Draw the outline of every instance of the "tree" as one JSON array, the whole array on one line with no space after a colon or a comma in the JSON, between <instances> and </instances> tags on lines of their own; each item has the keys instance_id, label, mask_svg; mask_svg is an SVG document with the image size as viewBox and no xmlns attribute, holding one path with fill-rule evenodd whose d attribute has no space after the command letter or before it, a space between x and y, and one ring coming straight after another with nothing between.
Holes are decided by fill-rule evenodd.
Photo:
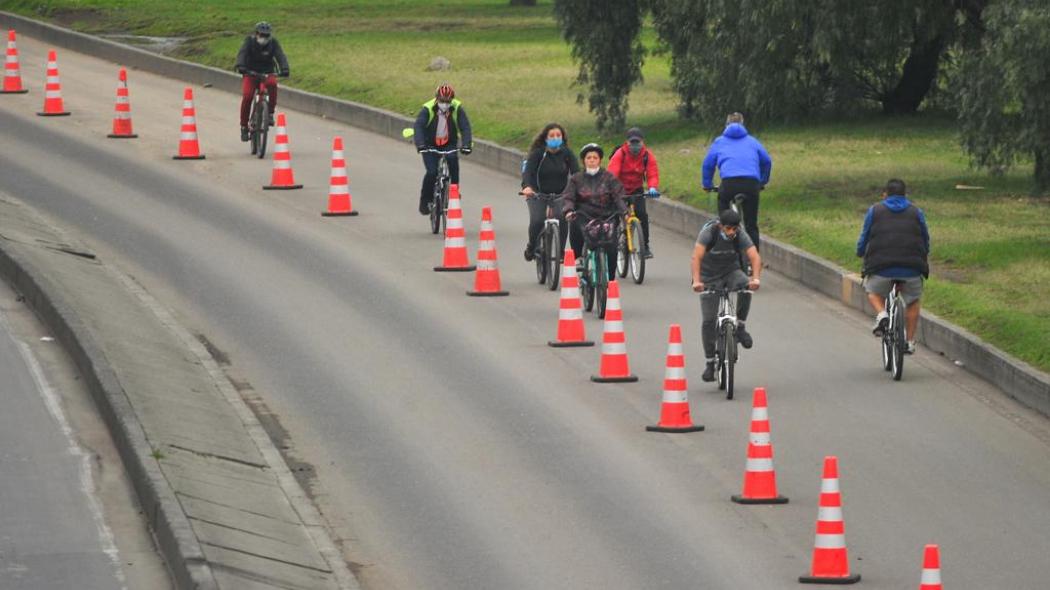
<instances>
[{"instance_id":1,"label":"tree","mask_svg":"<svg viewBox=\"0 0 1050 590\"><path fill-rule=\"evenodd\" d=\"M572 56L581 64L575 83L588 88L587 98L590 111L595 114L598 129L609 127L619 130L624 126L628 104L627 96L633 85L642 80L641 68L644 58L644 49L639 39L643 14L640 0L555 0L555 15L563 29L563 36L572 46ZM578 96L578 101L583 102L582 91Z\"/></svg>"},{"instance_id":2,"label":"tree","mask_svg":"<svg viewBox=\"0 0 1050 590\"><path fill-rule=\"evenodd\" d=\"M964 56L958 83L959 115L962 143L975 165L999 173L1021 160L1031 158L1034 162L1035 191L1045 194L1050 192L1050 58L1050 9L1045 0L1000 0L985 10L984 17L985 32L979 49Z\"/></svg>"}]
</instances>

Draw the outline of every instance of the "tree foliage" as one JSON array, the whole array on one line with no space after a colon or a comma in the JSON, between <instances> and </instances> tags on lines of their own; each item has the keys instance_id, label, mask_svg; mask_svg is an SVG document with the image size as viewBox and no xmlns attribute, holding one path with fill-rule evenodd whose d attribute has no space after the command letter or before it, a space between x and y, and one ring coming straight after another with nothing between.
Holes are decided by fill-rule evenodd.
<instances>
[{"instance_id":1,"label":"tree foliage","mask_svg":"<svg viewBox=\"0 0 1050 590\"><path fill-rule=\"evenodd\" d=\"M1036 191L1043 193L1050 192L1050 7L1045 0L999 0L984 12L985 33L979 48L965 55L961 66L958 87L959 117L963 146L977 166L1000 172L1022 159L1034 159Z\"/></svg>"},{"instance_id":2,"label":"tree foliage","mask_svg":"<svg viewBox=\"0 0 1050 590\"><path fill-rule=\"evenodd\" d=\"M563 31L563 36L572 46L573 57L581 64L576 83L588 89L587 98L590 111L595 114L598 128L623 129L628 107L628 94L633 85L642 80L641 68L645 53L639 38L642 22L642 8L640 0L555 0L555 13ZM582 102L584 98L582 91L578 98Z\"/></svg>"}]
</instances>

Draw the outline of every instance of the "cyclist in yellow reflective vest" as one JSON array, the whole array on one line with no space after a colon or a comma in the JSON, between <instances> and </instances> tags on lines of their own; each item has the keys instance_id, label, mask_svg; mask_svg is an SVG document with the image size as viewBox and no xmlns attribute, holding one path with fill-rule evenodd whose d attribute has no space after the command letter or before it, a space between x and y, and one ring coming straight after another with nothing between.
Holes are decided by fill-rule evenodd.
<instances>
[{"instance_id":1,"label":"cyclist in yellow reflective vest","mask_svg":"<svg viewBox=\"0 0 1050 590\"><path fill-rule=\"evenodd\" d=\"M454 90L449 84L443 84L435 91L435 98L423 105L414 124L414 140L418 152L433 148L445 150L453 150L457 148L465 155L472 151L472 133L468 116L460 101L456 99ZM440 155L432 153L421 153L426 170L421 189L419 205L419 212L426 216L429 212L429 204L433 198L434 185L437 177ZM459 168L458 155L453 153L446 156L449 170L451 184L459 184Z\"/></svg>"}]
</instances>

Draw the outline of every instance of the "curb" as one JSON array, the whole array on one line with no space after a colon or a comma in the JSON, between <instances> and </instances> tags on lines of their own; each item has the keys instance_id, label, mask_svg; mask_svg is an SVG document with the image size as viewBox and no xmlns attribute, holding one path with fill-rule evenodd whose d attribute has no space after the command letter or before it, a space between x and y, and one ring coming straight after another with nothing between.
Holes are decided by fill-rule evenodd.
<instances>
[{"instance_id":1,"label":"curb","mask_svg":"<svg viewBox=\"0 0 1050 590\"><path fill-rule=\"evenodd\" d=\"M917 340L932 350L961 363L971 372L987 380L1020 402L1050 417L1050 375L1002 351L967 331L928 312L924 312ZM16 28L37 39L158 74L235 93L240 92L240 76L216 68L185 62L6 12L0 10L0 24ZM773 239L762 238L762 254L767 267L858 310L870 313L858 276L828 261ZM393 138L401 138L401 129L412 124L412 118L386 110L291 88L282 89L282 103L291 108L344 123ZM709 217L706 213L677 202L653 201L649 206L652 221L665 228L691 238ZM514 176L519 176L523 152L479 139L470 158L482 166Z\"/></svg>"}]
</instances>

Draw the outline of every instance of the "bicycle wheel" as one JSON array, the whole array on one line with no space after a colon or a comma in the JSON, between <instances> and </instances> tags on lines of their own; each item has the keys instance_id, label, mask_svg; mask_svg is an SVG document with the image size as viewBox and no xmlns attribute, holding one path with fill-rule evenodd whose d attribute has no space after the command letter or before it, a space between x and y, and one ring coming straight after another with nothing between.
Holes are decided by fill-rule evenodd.
<instances>
[{"instance_id":1,"label":"bicycle wheel","mask_svg":"<svg viewBox=\"0 0 1050 590\"><path fill-rule=\"evenodd\" d=\"M598 318L604 319L607 305L607 291L608 279L607 256L605 251L603 249L596 251L594 272L592 273L595 286L596 314Z\"/></svg>"},{"instance_id":2,"label":"bicycle wheel","mask_svg":"<svg viewBox=\"0 0 1050 590\"><path fill-rule=\"evenodd\" d=\"M881 338L882 366L885 371L890 371L892 367L892 353L893 355L891 339L888 334L884 334Z\"/></svg>"},{"instance_id":3,"label":"bicycle wheel","mask_svg":"<svg viewBox=\"0 0 1050 590\"><path fill-rule=\"evenodd\" d=\"M645 273L645 258L644 253L645 235L640 220L631 219L628 229L631 233L631 241L634 247L629 259L631 273L633 279L636 284L640 284L644 281Z\"/></svg>"},{"instance_id":4,"label":"bicycle wheel","mask_svg":"<svg viewBox=\"0 0 1050 590\"><path fill-rule=\"evenodd\" d=\"M904 350L907 345L905 331L904 308L904 304L898 294L897 298L893 321L893 333L892 376L895 381L901 380L903 372L903 364Z\"/></svg>"},{"instance_id":5,"label":"bicycle wheel","mask_svg":"<svg viewBox=\"0 0 1050 590\"><path fill-rule=\"evenodd\" d=\"M249 119L249 131L251 155L257 155L259 145L258 126L258 111L257 104L253 104Z\"/></svg>"},{"instance_id":6,"label":"bicycle wheel","mask_svg":"<svg viewBox=\"0 0 1050 590\"><path fill-rule=\"evenodd\" d=\"M629 267L629 250L626 232L621 232L617 242L617 251L616 272L619 277L622 278L626 277Z\"/></svg>"},{"instance_id":7,"label":"bicycle wheel","mask_svg":"<svg viewBox=\"0 0 1050 590\"><path fill-rule=\"evenodd\" d=\"M724 335L726 352L722 361L724 365L723 372L724 389L726 392L726 398L729 400L733 399L734 391L734 378L735 364L737 356L737 346L735 332L731 326L726 331Z\"/></svg>"},{"instance_id":8,"label":"bicycle wheel","mask_svg":"<svg viewBox=\"0 0 1050 590\"><path fill-rule=\"evenodd\" d=\"M258 140L257 155L260 159L264 158L266 152L269 124L269 106L267 101L264 99L259 101L258 116L257 127L256 125Z\"/></svg>"},{"instance_id":9,"label":"bicycle wheel","mask_svg":"<svg viewBox=\"0 0 1050 590\"><path fill-rule=\"evenodd\" d=\"M437 234L442 231L441 210L441 180L439 179L435 186L431 202L429 205L430 211L429 218L431 230L433 234Z\"/></svg>"},{"instance_id":10,"label":"bicycle wheel","mask_svg":"<svg viewBox=\"0 0 1050 590\"><path fill-rule=\"evenodd\" d=\"M547 273L547 285L549 290L553 291L557 289L559 283L563 254L563 250L557 225L551 225L549 228L549 242L545 254L547 261L548 268Z\"/></svg>"},{"instance_id":11,"label":"bicycle wheel","mask_svg":"<svg viewBox=\"0 0 1050 590\"><path fill-rule=\"evenodd\" d=\"M594 308L595 294L594 286L592 282L590 258L590 254L585 247L582 255L584 262L580 279L580 289L585 311L590 311Z\"/></svg>"},{"instance_id":12,"label":"bicycle wheel","mask_svg":"<svg viewBox=\"0 0 1050 590\"><path fill-rule=\"evenodd\" d=\"M549 258L548 254L549 230L546 226L538 236L539 242L539 252L534 252L534 260L536 268L536 276L538 284L545 284L548 276L548 270Z\"/></svg>"}]
</instances>

